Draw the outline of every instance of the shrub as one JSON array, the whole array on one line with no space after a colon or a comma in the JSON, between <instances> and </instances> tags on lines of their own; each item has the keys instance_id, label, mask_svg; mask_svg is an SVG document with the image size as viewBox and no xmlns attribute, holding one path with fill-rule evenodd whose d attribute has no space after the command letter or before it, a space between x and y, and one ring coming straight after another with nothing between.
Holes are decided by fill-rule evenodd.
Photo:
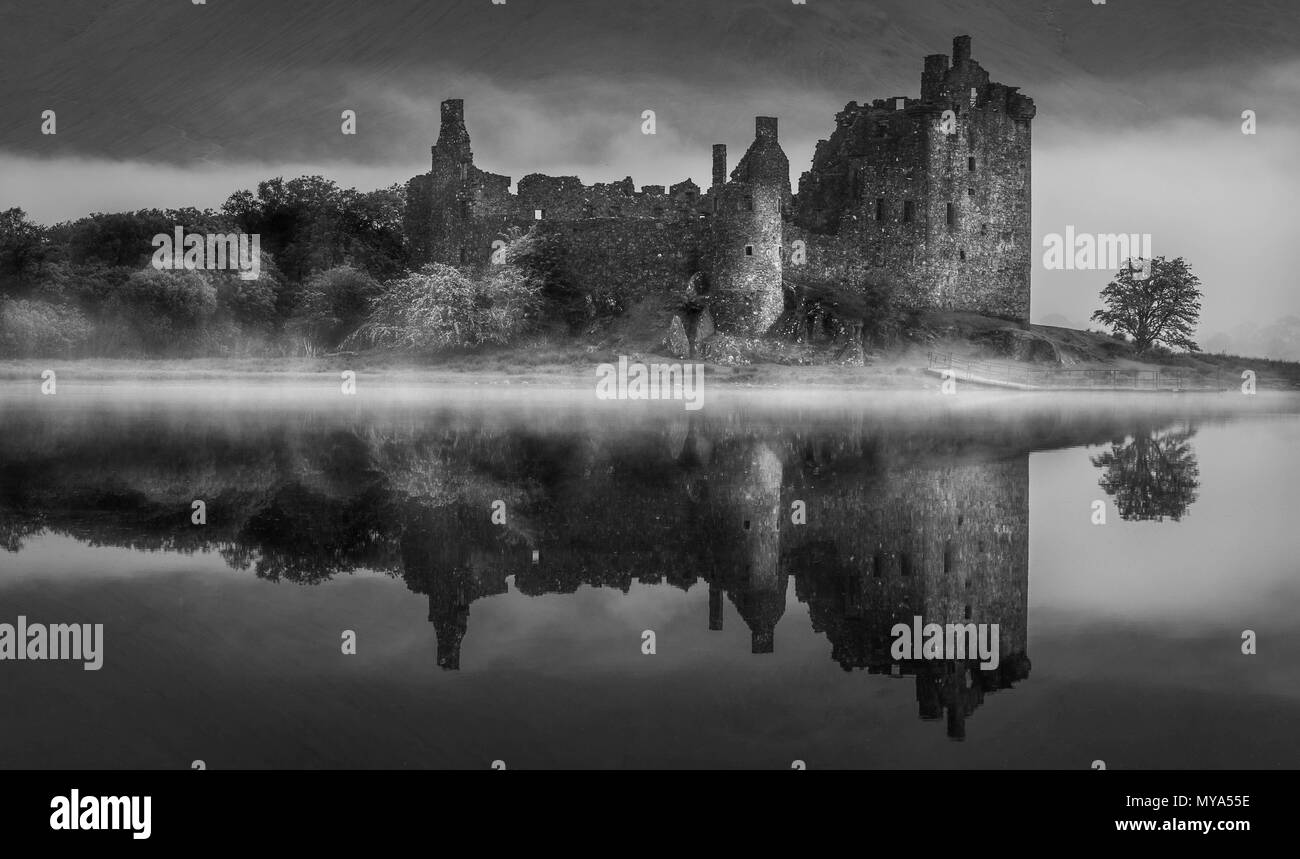
<instances>
[{"instance_id":1,"label":"shrub","mask_svg":"<svg viewBox=\"0 0 1300 859\"><path fill-rule=\"evenodd\" d=\"M194 337L204 323L213 317L217 309L217 289L203 272L183 270L159 270L147 268L131 275L118 293L116 302L138 334L143 348L149 352L192 352L196 344Z\"/></svg>"},{"instance_id":2,"label":"shrub","mask_svg":"<svg viewBox=\"0 0 1300 859\"><path fill-rule=\"evenodd\" d=\"M545 308L554 318L561 320L574 331L587 319L588 309L586 298L567 275L566 250L564 242L551 221L536 222L526 233L515 226L500 235L506 241L505 262L522 270L525 276L539 285Z\"/></svg>"},{"instance_id":3,"label":"shrub","mask_svg":"<svg viewBox=\"0 0 1300 859\"><path fill-rule=\"evenodd\" d=\"M0 353L14 357L65 357L77 353L91 337L91 325L83 313L75 307L54 304L37 300L9 300L0 304Z\"/></svg>"},{"instance_id":4,"label":"shrub","mask_svg":"<svg viewBox=\"0 0 1300 859\"><path fill-rule=\"evenodd\" d=\"M272 282L266 277L250 280L243 279L233 274L223 274L212 278L216 289L218 307L222 316L242 329L257 332L269 331L276 323L276 291Z\"/></svg>"},{"instance_id":5,"label":"shrub","mask_svg":"<svg viewBox=\"0 0 1300 859\"><path fill-rule=\"evenodd\" d=\"M382 292L380 285L366 273L349 266L342 266L313 276L306 284L300 297L299 305L290 324L290 331L311 346L328 350L336 348L365 321L368 308Z\"/></svg>"},{"instance_id":6,"label":"shrub","mask_svg":"<svg viewBox=\"0 0 1300 859\"><path fill-rule=\"evenodd\" d=\"M428 351L507 343L530 327L540 306L540 285L518 267L507 263L493 266L480 275L468 275L450 266L433 264L387 285L385 292L374 301L368 319L344 342L376 347Z\"/></svg>"},{"instance_id":7,"label":"shrub","mask_svg":"<svg viewBox=\"0 0 1300 859\"><path fill-rule=\"evenodd\" d=\"M917 312L904 303L895 284L891 281L862 278L802 274L791 279L787 286L794 299L794 311L801 320L817 320L837 335L861 338L862 344L878 347L892 346L917 326Z\"/></svg>"}]
</instances>

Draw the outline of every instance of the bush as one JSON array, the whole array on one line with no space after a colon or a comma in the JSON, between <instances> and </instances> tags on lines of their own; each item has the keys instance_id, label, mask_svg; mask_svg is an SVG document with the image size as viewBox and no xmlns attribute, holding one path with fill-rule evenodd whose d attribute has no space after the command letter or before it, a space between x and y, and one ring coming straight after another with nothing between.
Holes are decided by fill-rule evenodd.
<instances>
[{"instance_id":1,"label":"bush","mask_svg":"<svg viewBox=\"0 0 1300 859\"><path fill-rule=\"evenodd\" d=\"M861 340L862 344L880 348L894 345L918 325L916 310L904 303L896 285L891 281L823 274L801 274L791 278L786 285L787 293L793 297L793 311L801 324L808 320L816 321L836 338L847 337Z\"/></svg>"},{"instance_id":2,"label":"bush","mask_svg":"<svg viewBox=\"0 0 1300 859\"><path fill-rule=\"evenodd\" d=\"M505 262L523 271L524 275L539 285L546 313L556 319L562 321L575 332L588 318L588 306L586 297L567 274L566 250L564 241L551 221L536 222L527 232L517 227L511 228L500 236L507 244L505 250ZM598 296L602 304L616 304L607 296Z\"/></svg>"},{"instance_id":3,"label":"bush","mask_svg":"<svg viewBox=\"0 0 1300 859\"><path fill-rule=\"evenodd\" d=\"M245 280L234 274L222 274L212 278L216 289L218 306L221 316L235 324L237 328L257 332L265 332L274 327L276 320L276 289L271 280L264 276L253 280Z\"/></svg>"},{"instance_id":4,"label":"bush","mask_svg":"<svg viewBox=\"0 0 1300 859\"><path fill-rule=\"evenodd\" d=\"M380 285L366 273L349 266L342 266L313 276L306 284L300 297L299 305L290 324L290 331L310 346L328 350L335 349L365 321L368 309L382 292Z\"/></svg>"},{"instance_id":5,"label":"bush","mask_svg":"<svg viewBox=\"0 0 1300 859\"><path fill-rule=\"evenodd\" d=\"M9 300L0 304L0 353L13 357L66 357L76 354L91 337L91 325L83 313L75 307L53 304L37 300Z\"/></svg>"},{"instance_id":6,"label":"bush","mask_svg":"<svg viewBox=\"0 0 1300 859\"><path fill-rule=\"evenodd\" d=\"M138 334L143 348L152 353L193 352L196 345L195 336L204 324L215 315L217 308L217 289L203 272L184 270L160 270L147 268L131 275L117 294L116 303Z\"/></svg>"},{"instance_id":7,"label":"bush","mask_svg":"<svg viewBox=\"0 0 1300 859\"><path fill-rule=\"evenodd\" d=\"M434 351L508 342L533 325L540 306L541 285L518 267L507 263L493 266L480 275L468 275L450 266L434 264L387 285L385 292L374 301L367 319L344 343L421 351Z\"/></svg>"}]
</instances>

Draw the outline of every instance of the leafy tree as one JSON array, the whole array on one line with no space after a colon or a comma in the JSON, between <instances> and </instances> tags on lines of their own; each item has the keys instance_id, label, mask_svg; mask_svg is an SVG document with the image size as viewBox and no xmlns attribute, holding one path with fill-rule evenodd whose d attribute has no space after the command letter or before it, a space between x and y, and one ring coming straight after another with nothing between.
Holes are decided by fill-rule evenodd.
<instances>
[{"instance_id":1,"label":"leafy tree","mask_svg":"<svg viewBox=\"0 0 1300 859\"><path fill-rule=\"evenodd\" d=\"M215 287L219 314L246 331L269 332L275 327L278 319L277 306L277 297L283 288L283 280L269 255L264 250L261 255L261 268L257 279L245 279L236 271L210 271L204 273Z\"/></svg>"},{"instance_id":2,"label":"leafy tree","mask_svg":"<svg viewBox=\"0 0 1300 859\"><path fill-rule=\"evenodd\" d=\"M50 241L56 246L58 259L78 265L97 265L138 269L148 263L155 250L152 239L159 234L174 235L175 228L180 227L188 233L231 233L229 221L217 212L189 207L180 209L147 209L131 212L97 213L69 222L60 223L49 229Z\"/></svg>"},{"instance_id":3,"label":"leafy tree","mask_svg":"<svg viewBox=\"0 0 1300 859\"><path fill-rule=\"evenodd\" d=\"M15 288L4 291L17 293L39 270L46 257L45 243L42 228L27 217L21 208L11 208L0 213L0 284L7 286L12 283Z\"/></svg>"},{"instance_id":4,"label":"leafy tree","mask_svg":"<svg viewBox=\"0 0 1300 859\"><path fill-rule=\"evenodd\" d=\"M182 270L160 270L146 268L131 275L118 293L116 302L139 336L143 347L150 352L192 351L195 345L194 336L217 311L217 290L205 272Z\"/></svg>"},{"instance_id":5,"label":"leafy tree","mask_svg":"<svg viewBox=\"0 0 1300 859\"><path fill-rule=\"evenodd\" d=\"M34 296L52 303L73 305L92 315L98 315L113 298L121 287L136 269L99 264L75 265L68 262L54 262L45 266L34 287Z\"/></svg>"},{"instance_id":6,"label":"leafy tree","mask_svg":"<svg viewBox=\"0 0 1300 859\"><path fill-rule=\"evenodd\" d=\"M262 246L276 257L289 282L304 283L313 274L350 263L364 269L376 278L389 278L402 272L407 256L402 222L406 196L399 185L371 192L340 189L335 182L320 176L305 176L286 181L280 177L260 182L255 193L245 190L231 194L221 211L244 231L261 235Z\"/></svg>"},{"instance_id":7,"label":"leafy tree","mask_svg":"<svg viewBox=\"0 0 1300 859\"><path fill-rule=\"evenodd\" d=\"M1200 281L1191 271L1188 263L1180 257L1173 260L1157 257L1149 262L1146 279L1138 279L1130 264L1121 269L1100 295L1107 309L1095 311L1090 318L1131 337L1139 353L1146 350L1156 343L1162 343L1170 347L1198 351L1200 347L1192 340L1201 307Z\"/></svg>"}]
</instances>

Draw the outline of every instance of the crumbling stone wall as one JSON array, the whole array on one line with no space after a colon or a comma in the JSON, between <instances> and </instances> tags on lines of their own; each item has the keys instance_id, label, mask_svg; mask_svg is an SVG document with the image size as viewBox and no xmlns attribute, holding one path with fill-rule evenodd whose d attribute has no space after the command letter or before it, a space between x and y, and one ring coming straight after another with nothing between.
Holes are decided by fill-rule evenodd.
<instances>
[{"instance_id":1,"label":"crumbling stone wall","mask_svg":"<svg viewBox=\"0 0 1300 859\"><path fill-rule=\"evenodd\" d=\"M698 270L708 275L710 305L720 331L748 336L764 335L784 309L783 277L790 264L807 265L807 273L855 283L889 281L899 290L898 304L924 309L965 310L1028 321L1031 265L1030 156L1034 103L1014 88L993 82L971 55L969 36L955 38L952 55L926 56L919 98L898 97L845 105L829 138L818 142L810 170L802 175L797 196L791 193L788 159L778 143L776 118L758 117L754 141L727 180L725 145L712 147L712 185L704 194L690 179L672 186L635 186L632 179L586 186L576 177L524 176L512 194L510 178L475 167L461 100L443 102L442 124L429 173L409 181L406 228L414 261L466 265L487 264L495 243L511 228L527 229L540 220L561 224L574 285L620 309L658 289L668 296ZM792 260L796 241L803 242L804 259Z\"/></svg>"},{"instance_id":2,"label":"crumbling stone wall","mask_svg":"<svg viewBox=\"0 0 1300 859\"><path fill-rule=\"evenodd\" d=\"M607 218L580 219L560 222L555 229L562 248L563 270L566 281L579 291L590 296L597 314L617 313L652 295L670 295L669 287L683 290L693 271L697 270L703 235L699 218L678 220Z\"/></svg>"}]
</instances>

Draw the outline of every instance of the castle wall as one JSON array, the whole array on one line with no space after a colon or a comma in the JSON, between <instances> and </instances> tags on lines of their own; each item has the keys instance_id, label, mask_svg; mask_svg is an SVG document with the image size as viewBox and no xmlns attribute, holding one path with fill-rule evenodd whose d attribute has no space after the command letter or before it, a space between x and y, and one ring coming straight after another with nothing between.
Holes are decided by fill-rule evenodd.
<instances>
[{"instance_id":1,"label":"castle wall","mask_svg":"<svg viewBox=\"0 0 1300 859\"><path fill-rule=\"evenodd\" d=\"M806 273L825 278L893 283L900 304L921 309L963 310L1028 321L1032 264L1030 206L1032 100L997 82L971 57L970 38L955 38L952 54L925 57L920 98L897 97L860 104L851 101L837 116L833 135L817 144L811 169L802 175L797 196L791 194L788 159L778 143L776 118L758 117L754 142L726 181L726 147L714 146L711 189L704 195L693 182L636 189L631 179L585 186L577 177L525 176L511 194L511 178L475 168L461 100L444 101L439 142L433 147L431 171L408 182L406 226L413 261L463 265L487 265L494 245L510 228L528 229L539 220L561 225L570 282L591 297L599 312L618 312L656 292L667 298L698 270L708 275L710 308L720 331L746 336L763 336L784 310L784 280L794 241L806 243ZM945 111L952 111L953 127L943 127Z\"/></svg>"},{"instance_id":2,"label":"castle wall","mask_svg":"<svg viewBox=\"0 0 1300 859\"><path fill-rule=\"evenodd\" d=\"M704 229L699 219L636 219L606 217L561 221L554 225L563 245L563 266L566 280L591 297L597 313L622 312L647 297L684 287L691 273L697 270Z\"/></svg>"}]
</instances>

